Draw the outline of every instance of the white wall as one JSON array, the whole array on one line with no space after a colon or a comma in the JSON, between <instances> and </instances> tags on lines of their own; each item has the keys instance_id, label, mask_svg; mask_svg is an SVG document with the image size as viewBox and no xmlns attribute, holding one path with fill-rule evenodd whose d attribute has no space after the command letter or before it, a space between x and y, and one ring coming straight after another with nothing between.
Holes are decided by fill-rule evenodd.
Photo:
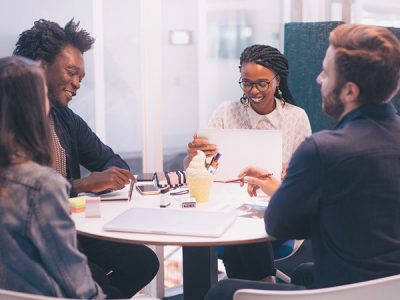
<instances>
[{"instance_id":1,"label":"white wall","mask_svg":"<svg viewBox=\"0 0 400 300\"><path fill-rule=\"evenodd\" d=\"M116 1L108 0L103 0L103 37L94 35L92 0L38 0L34 1L28 0L2 0L1 4L4 9L0 10L0 56L11 55L19 34L23 31L32 27L34 22L41 18L56 22L63 26L74 17L76 21L80 21L80 25L98 40L103 38L104 44L104 63L105 79L104 83L105 99L105 112L104 121L106 143L119 153L129 153L141 151L141 131L140 106L139 49L138 45L139 33L139 0L120 0ZM86 76L77 95L69 106L84 119L92 129L96 130L95 126L94 71L93 64L94 50L90 50L84 54L86 67Z\"/></svg>"}]
</instances>

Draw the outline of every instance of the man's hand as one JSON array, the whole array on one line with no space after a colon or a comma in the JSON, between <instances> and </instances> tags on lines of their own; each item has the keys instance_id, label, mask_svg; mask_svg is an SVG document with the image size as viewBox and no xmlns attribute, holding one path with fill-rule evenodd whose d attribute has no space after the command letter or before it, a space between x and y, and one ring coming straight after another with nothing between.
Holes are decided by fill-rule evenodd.
<instances>
[{"instance_id":1,"label":"man's hand","mask_svg":"<svg viewBox=\"0 0 400 300\"><path fill-rule=\"evenodd\" d=\"M198 136L197 133L193 135L193 140L188 144L187 153L190 161L197 153L197 150L200 150L204 152L207 157L214 156L217 152L217 146L213 144L209 144L208 139L204 137Z\"/></svg>"},{"instance_id":2,"label":"man's hand","mask_svg":"<svg viewBox=\"0 0 400 300\"><path fill-rule=\"evenodd\" d=\"M272 176L269 176L270 172L258 168L252 167L247 167L241 171L238 177L244 179L240 183L242 187L247 182L247 190L248 194L252 197L257 195L257 190L260 188L265 194L271 195L279 188L280 182ZM268 178L262 178L266 176Z\"/></svg>"},{"instance_id":3,"label":"man's hand","mask_svg":"<svg viewBox=\"0 0 400 300\"><path fill-rule=\"evenodd\" d=\"M117 190L121 189L132 180L136 181L132 173L128 170L116 167L112 167L100 172L93 172L88 176L84 178L76 180L73 183L74 188L77 193L86 192L99 192L110 189L111 190Z\"/></svg>"}]
</instances>

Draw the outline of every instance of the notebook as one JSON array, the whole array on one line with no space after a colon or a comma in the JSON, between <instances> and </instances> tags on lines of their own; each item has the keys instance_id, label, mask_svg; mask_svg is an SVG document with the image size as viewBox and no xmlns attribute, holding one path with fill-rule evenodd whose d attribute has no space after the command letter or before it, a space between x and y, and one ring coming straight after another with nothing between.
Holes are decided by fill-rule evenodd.
<instances>
[{"instance_id":1,"label":"notebook","mask_svg":"<svg viewBox=\"0 0 400 300\"><path fill-rule=\"evenodd\" d=\"M101 201L111 201L124 200L128 200L128 191L125 187L124 189L115 191L111 191L106 193L99 194L98 196L100 197Z\"/></svg>"},{"instance_id":2,"label":"notebook","mask_svg":"<svg viewBox=\"0 0 400 300\"><path fill-rule=\"evenodd\" d=\"M114 191L108 190L98 193L80 193L79 196L81 196L100 197L101 201L111 201L128 200L129 189L130 185L128 183L123 189Z\"/></svg>"},{"instance_id":3,"label":"notebook","mask_svg":"<svg viewBox=\"0 0 400 300\"><path fill-rule=\"evenodd\" d=\"M223 181L235 179L241 170L248 166L252 166L264 169L272 173L275 178L280 178L282 167L282 136L281 131L277 130L240 129L225 129L209 128L207 129L201 129L197 131L198 135L207 137L210 143L217 145L218 151L221 155L217 169L213 176L214 181Z\"/></svg>"},{"instance_id":4,"label":"notebook","mask_svg":"<svg viewBox=\"0 0 400 300\"><path fill-rule=\"evenodd\" d=\"M207 237L220 237L236 219L236 213L232 212L213 212L193 210L179 210L159 208L134 208L129 209L116 217L102 227L106 231L146 233Z\"/></svg>"}]
</instances>

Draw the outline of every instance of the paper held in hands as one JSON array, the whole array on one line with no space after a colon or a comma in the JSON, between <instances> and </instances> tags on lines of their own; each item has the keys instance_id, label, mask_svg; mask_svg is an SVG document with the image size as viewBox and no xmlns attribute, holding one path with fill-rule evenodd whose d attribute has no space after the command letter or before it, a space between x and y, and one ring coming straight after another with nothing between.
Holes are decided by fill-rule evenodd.
<instances>
[{"instance_id":1,"label":"paper held in hands","mask_svg":"<svg viewBox=\"0 0 400 300\"><path fill-rule=\"evenodd\" d=\"M273 173L277 176L281 175L282 165L282 132L275 130L234 129L207 128L197 130L198 135L208 138L209 143L217 145L218 151L221 155L218 161L218 168L213 176L213 181L225 181L235 178L245 168L249 166L253 166L265 169Z\"/></svg>"}]
</instances>

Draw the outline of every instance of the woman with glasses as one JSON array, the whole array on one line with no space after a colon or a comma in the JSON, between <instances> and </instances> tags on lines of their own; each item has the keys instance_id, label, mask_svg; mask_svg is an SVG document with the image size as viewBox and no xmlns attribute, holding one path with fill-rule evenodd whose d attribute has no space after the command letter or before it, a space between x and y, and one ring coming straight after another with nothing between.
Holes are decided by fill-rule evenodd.
<instances>
[{"instance_id":1,"label":"woman with glasses","mask_svg":"<svg viewBox=\"0 0 400 300\"><path fill-rule=\"evenodd\" d=\"M212 116L208 123L208 128L251 129L277 129L282 131L283 145L283 164L286 166L297 147L305 138L311 134L311 127L307 116L304 110L296 106L287 83L289 71L287 58L275 48L265 45L252 45L243 51L240 58L240 76L239 83L243 91L240 101L221 103ZM202 150L208 156L214 156L216 152L216 145L209 144L206 139L195 134L193 140L188 144L187 155L184 162L185 168L198 150Z\"/></svg>"},{"instance_id":2,"label":"woman with glasses","mask_svg":"<svg viewBox=\"0 0 400 300\"><path fill-rule=\"evenodd\" d=\"M288 87L287 80L289 72L287 59L280 51L273 47L265 45L253 45L243 50L240 59L240 76L239 83L243 91L240 101L232 102L224 102L216 109L208 123L208 128L253 129L270 129L281 130L283 145L282 149L283 167L282 175L292 155L303 140L311 134L311 127L307 116L304 110L296 106L294 100ZM255 244L231 246L224 247L223 261L229 278L235 278L253 280L261 280L272 281L274 276L273 257L271 243L259 243ZM188 144L187 155L183 163L186 168L192 157L196 155L197 150L202 150L208 157L216 154L217 145L209 144L206 138L200 137L195 134L192 141Z\"/></svg>"},{"instance_id":3,"label":"woman with glasses","mask_svg":"<svg viewBox=\"0 0 400 300\"><path fill-rule=\"evenodd\" d=\"M70 184L49 166L54 166L48 121L49 103L44 73L39 63L23 58L14 56L0 59L0 246L0 288L9 290L55 297L79 299L104 299L105 296L99 286L94 282L85 256L77 250L77 237L74 224L69 215L68 199Z\"/></svg>"}]
</instances>

